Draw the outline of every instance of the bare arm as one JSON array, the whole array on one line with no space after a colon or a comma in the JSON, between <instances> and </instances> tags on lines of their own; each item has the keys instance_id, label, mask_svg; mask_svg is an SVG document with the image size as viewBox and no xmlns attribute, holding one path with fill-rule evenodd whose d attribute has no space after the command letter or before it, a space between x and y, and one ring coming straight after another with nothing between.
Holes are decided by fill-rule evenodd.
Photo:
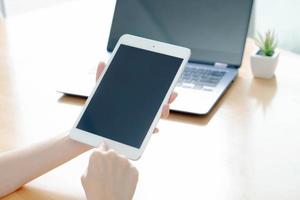
<instances>
[{"instance_id":1,"label":"bare arm","mask_svg":"<svg viewBox=\"0 0 300 200\"><path fill-rule=\"evenodd\" d=\"M23 185L40 176L64 163L72 159L91 148L89 146L72 140L65 134L38 144L33 145L28 147L18 149L0 154L0 198L8 194L13 192L19 188ZM105 68L105 64L101 62L97 68L96 81L104 69Z\"/></svg>"},{"instance_id":2,"label":"bare arm","mask_svg":"<svg viewBox=\"0 0 300 200\"><path fill-rule=\"evenodd\" d=\"M72 159L91 148L90 146L74 141L66 135L62 135L44 142L27 147L12 151L0 154L0 198L10 193L15 191L23 185L36 178L55 168L64 163ZM162 118L168 117L169 113L169 104L173 102L178 94L174 93L170 96L168 104L163 106ZM96 78L97 80L105 67L105 63L100 63L98 67L97 72ZM154 131L157 132L158 128Z\"/></svg>"},{"instance_id":3,"label":"bare arm","mask_svg":"<svg viewBox=\"0 0 300 200\"><path fill-rule=\"evenodd\" d=\"M91 148L90 146L80 143L70 139L67 135L62 135L47 141L27 147L12 151L7 152L1 154L0 159L0 198L16 190L28 182L38 177L62 164L72 159Z\"/></svg>"}]
</instances>

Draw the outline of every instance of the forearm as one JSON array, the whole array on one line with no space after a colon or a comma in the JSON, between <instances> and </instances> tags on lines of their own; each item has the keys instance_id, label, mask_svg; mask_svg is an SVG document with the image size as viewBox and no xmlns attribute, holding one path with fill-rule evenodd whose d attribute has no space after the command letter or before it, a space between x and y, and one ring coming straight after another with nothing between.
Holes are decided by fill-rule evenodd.
<instances>
[{"instance_id":1,"label":"forearm","mask_svg":"<svg viewBox=\"0 0 300 200\"><path fill-rule=\"evenodd\" d=\"M14 191L23 185L32 180L38 177L62 164L70 160L84 152L90 149L91 147L72 140L66 135L62 135L53 139L37 144L17 150L12 151L0 154L0 197L4 196Z\"/></svg>"}]
</instances>

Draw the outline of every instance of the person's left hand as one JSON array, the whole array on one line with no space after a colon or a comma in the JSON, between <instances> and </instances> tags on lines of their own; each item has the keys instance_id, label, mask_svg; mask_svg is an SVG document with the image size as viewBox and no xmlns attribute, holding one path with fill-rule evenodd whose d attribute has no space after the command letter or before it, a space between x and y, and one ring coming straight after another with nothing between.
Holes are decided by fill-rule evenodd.
<instances>
[{"instance_id":1,"label":"person's left hand","mask_svg":"<svg viewBox=\"0 0 300 200\"><path fill-rule=\"evenodd\" d=\"M168 117L170 112L169 105L176 99L177 95L176 91L175 93L174 91L170 96L168 103L169 104L164 105L163 108L161 118L166 118ZM103 62L101 62L98 64L96 76L96 80L98 80L101 74L105 68L105 63ZM157 128L155 128L154 133L156 133L160 130Z\"/></svg>"}]
</instances>

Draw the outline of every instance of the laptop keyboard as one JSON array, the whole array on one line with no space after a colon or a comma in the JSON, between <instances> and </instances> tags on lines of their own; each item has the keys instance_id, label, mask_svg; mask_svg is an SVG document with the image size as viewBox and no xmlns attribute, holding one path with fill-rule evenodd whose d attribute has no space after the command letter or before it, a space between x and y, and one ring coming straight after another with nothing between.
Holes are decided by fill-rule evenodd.
<instances>
[{"instance_id":1,"label":"laptop keyboard","mask_svg":"<svg viewBox=\"0 0 300 200\"><path fill-rule=\"evenodd\" d=\"M184 71L178 82L177 86L185 88L198 89L200 89L211 90L207 88L212 88L216 87L225 74L227 72L225 71L205 68L187 67Z\"/></svg>"}]
</instances>

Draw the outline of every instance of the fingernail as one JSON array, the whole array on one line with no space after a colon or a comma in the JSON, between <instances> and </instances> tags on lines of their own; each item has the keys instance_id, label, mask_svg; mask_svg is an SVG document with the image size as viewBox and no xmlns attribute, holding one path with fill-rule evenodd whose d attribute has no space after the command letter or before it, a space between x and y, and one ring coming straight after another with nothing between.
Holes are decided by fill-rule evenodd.
<instances>
[{"instance_id":1,"label":"fingernail","mask_svg":"<svg viewBox=\"0 0 300 200\"><path fill-rule=\"evenodd\" d=\"M103 151L107 151L108 149L108 148L107 144L103 141L103 143L102 141L99 147L99 149Z\"/></svg>"}]
</instances>

